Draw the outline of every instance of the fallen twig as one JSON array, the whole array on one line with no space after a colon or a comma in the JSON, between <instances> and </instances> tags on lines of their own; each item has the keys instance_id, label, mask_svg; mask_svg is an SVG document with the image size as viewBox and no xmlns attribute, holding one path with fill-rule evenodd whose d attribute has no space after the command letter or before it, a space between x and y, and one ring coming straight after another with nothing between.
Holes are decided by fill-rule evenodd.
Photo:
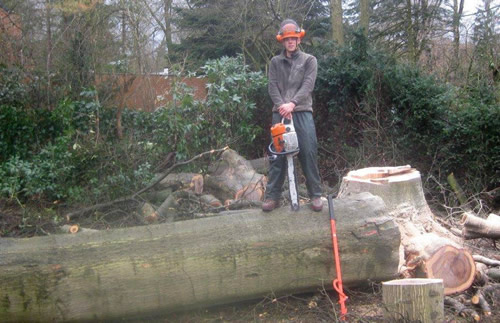
<instances>
[{"instance_id":1,"label":"fallen twig","mask_svg":"<svg viewBox=\"0 0 500 323\"><path fill-rule=\"evenodd\" d=\"M475 321L479 321L480 317L477 312L472 309L465 307L462 303L455 299L447 296L444 299L444 305L454 309L457 314L463 317L469 317L473 319Z\"/></svg>"},{"instance_id":2,"label":"fallen twig","mask_svg":"<svg viewBox=\"0 0 500 323\"><path fill-rule=\"evenodd\" d=\"M498 260L491 259L480 255L473 255L473 258L475 261L483 263L489 266L500 266L500 261Z\"/></svg>"}]
</instances>

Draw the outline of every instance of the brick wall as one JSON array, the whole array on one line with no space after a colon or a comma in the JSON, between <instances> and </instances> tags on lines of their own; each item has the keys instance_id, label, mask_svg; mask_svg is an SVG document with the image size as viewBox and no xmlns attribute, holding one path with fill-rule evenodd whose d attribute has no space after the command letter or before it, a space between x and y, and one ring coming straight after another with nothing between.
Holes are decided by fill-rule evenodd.
<instances>
[{"instance_id":1,"label":"brick wall","mask_svg":"<svg viewBox=\"0 0 500 323\"><path fill-rule=\"evenodd\" d=\"M203 100L206 96L207 92L206 87L206 80L198 78L180 78L171 76L157 75L148 75L117 74L113 75L96 75L96 87L106 89L110 96L105 104L118 106L122 105L127 108L148 111L152 111L164 105L172 99L171 87L174 82L182 82L193 89L194 97L199 100Z\"/></svg>"},{"instance_id":2,"label":"brick wall","mask_svg":"<svg viewBox=\"0 0 500 323\"><path fill-rule=\"evenodd\" d=\"M2 8L0 6L0 63L11 64L20 64L22 61L22 53L20 49L20 42L22 35L22 31L20 27L20 17L14 14L10 14Z\"/></svg>"}]
</instances>

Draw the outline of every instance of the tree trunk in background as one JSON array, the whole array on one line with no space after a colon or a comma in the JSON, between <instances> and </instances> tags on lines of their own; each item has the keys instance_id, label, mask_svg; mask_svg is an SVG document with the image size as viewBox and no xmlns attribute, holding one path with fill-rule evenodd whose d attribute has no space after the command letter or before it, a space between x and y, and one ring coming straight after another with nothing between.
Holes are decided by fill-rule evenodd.
<instances>
[{"instance_id":1,"label":"tree trunk in background","mask_svg":"<svg viewBox=\"0 0 500 323\"><path fill-rule=\"evenodd\" d=\"M453 18L452 25L454 40L454 65L459 63L459 59L460 37L460 23L463 11L464 5L464 0L454 0L453 3Z\"/></svg>"},{"instance_id":2,"label":"tree trunk in background","mask_svg":"<svg viewBox=\"0 0 500 323\"><path fill-rule=\"evenodd\" d=\"M172 33L171 22L171 18L172 0L164 0L164 22L165 28L164 30L165 34L165 38L167 46L167 53L170 54L172 49Z\"/></svg>"},{"instance_id":3,"label":"tree trunk in background","mask_svg":"<svg viewBox=\"0 0 500 323\"><path fill-rule=\"evenodd\" d=\"M370 12L370 0L360 0L360 18L359 27L363 29L363 33L367 38L369 33Z\"/></svg>"},{"instance_id":4,"label":"tree trunk in background","mask_svg":"<svg viewBox=\"0 0 500 323\"><path fill-rule=\"evenodd\" d=\"M342 0L330 0L331 8L331 15L332 35L332 39L339 44L337 45L343 46L344 44L343 21Z\"/></svg>"},{"instance_id":5,"label":"tree trunk in background","mask_svg":"<svg viewBox=\"0 0 500 323\"><path fill-rule=\"evenodd\" d=\"M52 33L51 4L51 0L46 0L45 4L46 18L46 30L47 36L46 34L47 50L46 68L47 76L47 104L50 108L51 104L51 100L52 86L51 82L52 74L52 54L53 48L52 37Z\"/></svg>"},{"instance_id":6,"label":"tree trunk in background","mask_svg":"<svg viewBox=\"0 0 500 323\"><path fill-rule=\"evenodd\" d=\"M56 235L26 239L0 239L0 321L44 321L103 320L130 318L265 297L270 294L279 295L331 288L331 282L335 275L329 216L327 208L321 213L313 212L305 207L294 214L286 206L267 214L258 209L228 212L221 216L165 224L87 233ZM342 200L334 200L343 279L345 287L396 278L400 233L393 219L385 215L385 208L381 198L365 193Z\"/></svg>"},{"instance_id":7,"label":"tree trunk in background","mask_svg":"<svg viewBox=\"0 0 500 323\"><path fill-rule=\"evenodd\" d=\"M407 38L407 51L410 58L413 62L416 62L417 42L417 35L414 24L413 19L413 8L411 0L406 0L405 16L406 18L405 22Z\"/></svg>"}]
</instances>

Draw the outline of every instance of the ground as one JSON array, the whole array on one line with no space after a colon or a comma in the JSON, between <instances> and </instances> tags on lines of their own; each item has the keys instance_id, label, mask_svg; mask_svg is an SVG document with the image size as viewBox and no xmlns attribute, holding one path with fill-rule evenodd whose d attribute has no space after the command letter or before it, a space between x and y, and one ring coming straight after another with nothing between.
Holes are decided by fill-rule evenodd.
<instances>
[{"instance_id":1,"label":"ground","mask_svg":"<svg viewBox=\"0 0 500 323\"><path fill-rule=\"evenodd\" d=\"M312 294L291 295L277 298L270 296L258 301L220 307L170 315L165 317L155 318L155 322L188 323L202 322L209 323L240 322L260 322L264 323L279 322L301 322L305 323L312 322L340 322L340 315L337 295L330 291L322 291ZM382 304L381 284L373 284L363 288L347 289L346 293L349 298L346 303L347 311L347 321L363 323L374 322L388 322L384 317L384 312ZM452 308L445 307L445 322L474 322L471 318L465 318L456 314ZM500 312L497 308L490 317L482 317L481 322L491 323L500 322ZM406 319L399 322L412 322Z\"/></svg>"}]
</instances>

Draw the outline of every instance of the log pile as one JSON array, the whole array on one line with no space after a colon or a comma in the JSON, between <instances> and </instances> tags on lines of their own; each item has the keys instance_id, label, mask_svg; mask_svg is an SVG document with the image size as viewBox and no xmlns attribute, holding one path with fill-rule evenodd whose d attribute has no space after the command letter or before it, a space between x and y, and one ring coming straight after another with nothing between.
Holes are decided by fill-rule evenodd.
<instances>
[{"instance_id":1,"label":"log pile","mask_svg":"<svg viewBox=\"0 0 500 323\"><path fill-rule=\"evenodd\" d=\"M233 210L259 206L264 197L264 192L268 177L255 171L252 164L233 150L227 148L210 168L208 173L204 175L196 173L175 173L169 174L158 183L155 191L143 194L142 198L146 201L140 209L138 217L143 224L162 222L174 222L182 217L183 203L189 208L196 204L199 210L198 214L202 217L212 213L218 213L224 210Z\"/></svg>"}]
</instances>

